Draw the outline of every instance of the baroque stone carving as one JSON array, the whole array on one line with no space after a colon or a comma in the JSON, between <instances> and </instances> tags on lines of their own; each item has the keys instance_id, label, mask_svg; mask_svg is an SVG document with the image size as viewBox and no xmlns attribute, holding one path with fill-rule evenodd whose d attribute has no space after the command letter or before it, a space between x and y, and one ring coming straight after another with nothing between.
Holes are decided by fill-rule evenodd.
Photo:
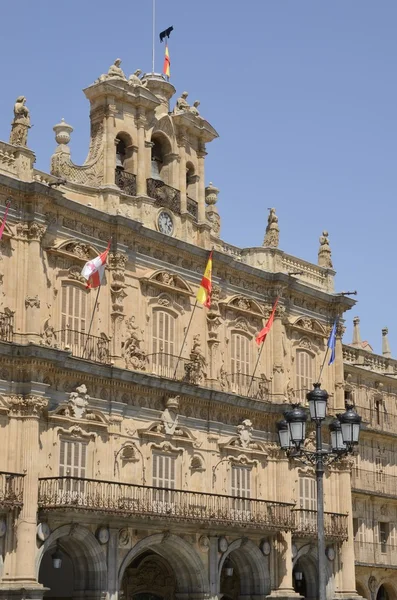
<instances>
[{"instance_id":1,"label":"baroque stone carving","mask_svg":"<svg viewBox=\"0 0 397 600\"><path fill-rule=\"evenodd\" d=\"M33 222L23 223L19 222L16 226L16 232L19 237L26 239L30 241L41 241L46 231L46 226Z\"/></svg>"},{"instance_id":2,"label":"baroque stone carving","mask_svg":"<svg viewBox=\"0 0 397 600\"><path fill-rule=\"evenodd\" d=\"M241 424L237 426L237 430L241 447L244 448L248 448L252 441L252 434L253 428L252 423L249 419L245 419Z\"/></svg>"},{"instance_id":3,"label":"baroque stone carving","mask_svg":"<svg viewBox=\"0 0 397 600\"><path fill-rule=\"evenodd\" d=\"M41 335L42 340L41 344L49 346L52 347L56 346L57 342L57 338L55 330L53 326L51 325L50 318L48 318L45 323L44 326L43 332Z\"/></svg>"},{"instance_id":4,"label":"baroque stone carving","mask_svg":"<svg viewBox=\"0 0 397 600\"><path fill-rule=\"evenodd\" d=\"M25 299L25 308L40 308L40 300L38 296L39 295L33 296L35 297L27 296Z\"/></svg>"},{"instance_id":5,"label":"baroque stone carving","mask_svg":"<svg viewBox=\"0 0 397 600\"><path fill-rule=\"evenodd\" d=\"M190 106L186 99L187 99L188 95L188 92L184 91L181 95L176 101L176 105L174 109L174 114L177 114L189 111L190 110Z\"/></svg>"},{"instance_id":6,"label":"baroque stone carving","mask_svg":"<svg viewBox=\"0 0 397 600\"><path fill-rule=\"evenodd\" d=\"M27 145L28 130L30 127L30 117L28 108L25 105L27 99L23 96L19 96L16 100L14 107L14 117L11 128L9 143L13 145L22 146L26 147Z\"/></svg>"},{"instance_id":7,"label":"baroque stone carving","mask_svg":"<svg viewBox=\"0 0 397 600\"><path fill-rule=\"evenodd\" d=\"M85 416L88 404L89 398L85 384L83 384L69 394L69 399L67 404L71 415L77 418L82 418Z\"/></svg>"},{"instance_id":8,"label":"baroque stone carving","mask_svg":"<svg viewBox=\"0 0 397 600\"><path fill-rule=\"evenodd\" d=\"M184 380L187 382L199 385L205 381L206 377L206 370L207 363L201 349L201 345L200 334L198 334L193 337L193 344L192 349L190 353L190 359L184 366L185 371L185 375Z\"/></svg>"},{"instance_id":9,"label":"baroque stone carving","mask_svg":"<svg viewBox=\"0 0 397 600\"><path fill-rule=\"evenodd\" d=\"M179 407L179 396L172 398L168 398L165 405L165 408L162 413L160 418L161 420L164 433L168 435L173 435L176 431L178 422L178 418L177 411Z\"/></svg>"},{"instance_id":10,"label":"baroque stone carving","mask_svg":"<svg viewBox=\"0 0 397 600\"><path fill-rule=\"evenodd\" d=\"M48 400L40 396L30 395L23 396L19 396L15 395L9 397L9 403L10 409L12 413L18 413L23 416L39 416L42 412L48 405Z\"/></svg>"},{"instance_id":11,"label":"baroque stone carving","mask_svg":"<svg viewBox=\"0 0 397 600\"><path fill-rule=\"evenodd\" d=\"M128 81L129 85L134 86L144 86L147 84L147 80L141 80L139 76L140 76L142 72L141 69L137 69L134 73L129 76Z\"/></svg>"},{"instance_id":12,"label":"baroque stone carving","mask_svg":"<svg viewBox=\"0 0 397 600\"><path fill-rule=\"evenodd\" d=\"M140 370L146 370L147 358L145 351L140 348L140 345L143 340L139 336L139 327L135 323L135 317L133 316L126 322L128 334L123 347L122 354L125 360L126 368L130 368Z\"/></svg>"},{"instance_id":13,"label":"baroque stone carving","mask_svg":"<svg viewBox=\"0 0 397 600\"><path fill-rule=\"evenodd\" d=\"M277 248L279 244L279 231L278 218L275 213L275 208L271 208L269 213L268 222L264 239L263 246L266 247L270 247Z\"/></svg>"},{"instance_id":14,"label":"baroque stone carving","mask_svg":"<svg viewBox=\"0 0 397 600\"><path fill-rule=\"evenodd\" d=\"M323 231L322 236L319 237L320 247L318 253L318 265L322 267L329 268L333 269L333 265L331 257L331 249L329 244L328 235L328 231Z\"/></svg>"}]
</instances>

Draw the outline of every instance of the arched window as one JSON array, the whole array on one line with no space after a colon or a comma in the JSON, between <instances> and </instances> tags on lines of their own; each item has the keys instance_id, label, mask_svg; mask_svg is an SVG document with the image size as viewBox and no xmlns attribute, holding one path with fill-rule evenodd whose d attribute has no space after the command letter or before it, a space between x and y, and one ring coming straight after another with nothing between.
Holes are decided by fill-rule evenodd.
<instances>
[{"instance_id":1,"label":"arched window","mask_svg":"<svg viewBox=\"0 0 397 600\"><path fill-rule=\"evenodd\" d=\"M162 144L157 138L151 141L153 143L151 151L151 178L157 180L163 180L162 173L164 161L163 150Z\"/></svg>"},{"instance_id":2,"label":"arched window","mask_svg":"<svg viewBox=\"0 0 397 600\"><path fill-rule=\"evenodd\" d=\"M296 355L296 387L295 391L297 400L303 402L305 401L307 392L311 390L313 379L313 366L314 360L312 355L305 350L297 350Z\"/></svg>"},{"instance_id":3,"label":"arched window","mask_svg":"<svg viewBox=\"0 0 397 600\"><path fill-rule=\"evenodd\" d=\"M116 138L116 168L119 168L124 169L125 167L124 162L125 164L126 154L126 147L125 143L122 139Z\"/></svg>"},{"instance_id":4,"label":"arched window","mask_svg":"<svg viewBox=\"0 0 397 600\"><path fill-rule=\"evenodd\" d=\"M152 342L153 364L154 372L165 377L173 377L173 369L175 369L177 359L176 356L177 351L175 347L175 338L176 320L174 316L168 312L161 310L153 310ZM179 366L184 367L181 361Z\"/></svg>"},{"instance_id":5,"label":"arched window","mask_svg":"<svg viewBox=\"0 0 397 600\"><path fill-rule=\"evenodd\" d=\"M197 177L196 177L194 165L189 161L186 165L186 188L187 196L191 199L196 200L196 181Z\"/></svg>"}]
</instances>

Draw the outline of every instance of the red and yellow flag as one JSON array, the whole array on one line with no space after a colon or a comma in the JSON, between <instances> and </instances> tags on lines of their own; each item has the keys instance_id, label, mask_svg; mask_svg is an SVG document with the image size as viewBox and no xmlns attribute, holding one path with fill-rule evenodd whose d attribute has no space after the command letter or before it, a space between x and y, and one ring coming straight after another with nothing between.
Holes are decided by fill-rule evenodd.
<instances>
[{"instance_id":1,"label":"red and yellow flag","mask_svg":"<svg viewBox=\"0 0 397 600\"><path fill-rule=\"evenodd\" d=\"M257 334L256 339L257 344L259 345L264 342L270 330L274 320L276 308L278 303L279 297L277 297L273 307L272 311L268 320L264 328Z\"/></svg>"},{"instance_id":2,"label":"red and yellow flag","mask_svg":"<svg viewBox=\"0 0 397 600\"><path fill-rule=\"evenodd\" d=\"M211 302L212 280L212 259L213 251L211 251L208 260L202 280L196 297L197 301L204 305L205 307L210 308Z\"/></svg>"},{"instance_id":3,"label":"red and yellow flag","mask_svg":"<svg viewBox=\"0 0 397 600\"><path fill-rule=\"evenodd\" d=\"M168 44L166 44L165 49L165 53L163 69L163 73L169 80L170 76L170 59L169 55Z\"/></svg>"}]
</instances>

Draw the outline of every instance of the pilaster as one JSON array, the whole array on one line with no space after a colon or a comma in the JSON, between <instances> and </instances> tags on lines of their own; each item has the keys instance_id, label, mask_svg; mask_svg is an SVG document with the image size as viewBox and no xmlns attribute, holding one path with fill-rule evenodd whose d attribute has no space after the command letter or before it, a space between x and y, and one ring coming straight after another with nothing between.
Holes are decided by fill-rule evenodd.
<instances>
[{"instance_id":1,"label":"pilaster","mask_svg":"<svg viewBox=\"0 0 397 600\"><path fill-rule=\"evenodd\" d=\"M137 166L138 164L137 173L137 196L147 196L146 177L146 158L145 135L145 128L147 121L145 111L143 108L139 108L137 112L136 121L138 136L138 151Z\"/></svg>"},{"instance_id":2,"label":"pilaster","mask_svg":"<svg viewBox=\"0 0 397 600\"><path fill-rule=\"evenodd\" d=\"M198 213L198 222L201 223L205 222L206 217L205 212L206 205L205 204L205 157L207 153L205 149L205 144L202 142L197 152L198 166L198 174L199 178L197 186L198 195L197 193Z\"/></svg>"},{"instance_id":3,"label":"pilaster","mask_svg":"<svg viewBox=\"0 0 397 600\"><path fill-rule=\"evenodd\" d=\"M285 600L289 599L293 600L297 600L302 597L294 591L293 586L292 573L293 569L292 562L292 536L291 532L280 532L274 537L273 554L271 561L273 568L274 582L276 586L266 598L270 600L274 598Z\"/></svg>"}]
</instances>

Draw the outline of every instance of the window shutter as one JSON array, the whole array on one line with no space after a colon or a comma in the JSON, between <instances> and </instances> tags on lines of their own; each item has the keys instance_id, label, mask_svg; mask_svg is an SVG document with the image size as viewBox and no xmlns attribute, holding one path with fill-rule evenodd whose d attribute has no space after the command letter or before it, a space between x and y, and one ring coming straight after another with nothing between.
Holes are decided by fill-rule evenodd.
<instances>
[{"instance_id":1,"label":"window shutter","mask_svg":"<svg viewBox=\"0 0 397 600\"><path fill-rule=\"evenodd\" d=\"M168 455L165 455L154 453L152 459L153 457L153 486L171 489L175 489L175 465L176 457Z\"/></svg>"},{"instance_id":2,"label":"window shutter","mask_svg":"<svg viewBox=\"0 0 397 600\"><path fill-rule=\"evenodd\" d=\"M86 474L86 459L87 443L78 441L66 440L60 440L60 449L59 472L60 476L69 476L73 477L84 478Z\"/></svg>"},{"instance_id":3,"label":"window shutter","mask_svg":"<svg viewBox=\"0 0 397 600\"><path fill-rule=\"evenodd\" d=\"M86 329L87 304L88 292L85 290L72 284L64 283L61 290L61 322L60 326L61 332L61 342L65 344L83 347L85 342L80 333L85 333ZM72 331L76 331L73 335Z\"/></svg>"},{"instance_id":4,"label":"window shutter","mask_svg":"<svg viewBox=\"0 0 397 600\"><path fill-rule=\"evenodd\" d=\"M240 334L233 333L231 337L231 370L232 374L240 373L246 375L251 373L251 355L250 351L251 347L251 341L246 337Z\"/></svg>"},{"instance_id":5,"label":"window shutter","mask_svg":"<svg viewBox=\"0 0 397 600\"><path fill-rule=\"evenodd\" d=\"M298 350L296 354L296 398L303 402L306 400L306 393L310 390L312 386L313 376L313 357L307 352L303 350Z\"/></svg>"},{"instance_id":6,"label":"window shutter","mask_svg":"<svg viewBox=\"0 0 397 600\"><path fill-rule=\"evenodd\" d=\"M152 343L153 353L174 354L175 332L175 318L167 312L157 310L153 312L153 334Z\"/></svg>"},{"instance_id":7,"label":"window shutter","mask_svg":"<svg viewBox=\"0 0 397 600\"><path fill-rule=\"evenodd\" d=\"M59 473L60 477L62 477L66 475L66 466L65 461L66 455L65 457L66 451L66 444L64 440L60 440L60 454L59 469Z\"/></svg>"},{"instance_id":8,"label":"window shutter","mask_svg":"<svg viewBox=\"0 0 397 600\"><path fill-rule=\"evenodd\" d=\"M396 545L396 530L395 523L391 522L390 524L389 522L389 538L388 543L391 545L389 546L395 547Z\"/></svg>"}]
</instances>

